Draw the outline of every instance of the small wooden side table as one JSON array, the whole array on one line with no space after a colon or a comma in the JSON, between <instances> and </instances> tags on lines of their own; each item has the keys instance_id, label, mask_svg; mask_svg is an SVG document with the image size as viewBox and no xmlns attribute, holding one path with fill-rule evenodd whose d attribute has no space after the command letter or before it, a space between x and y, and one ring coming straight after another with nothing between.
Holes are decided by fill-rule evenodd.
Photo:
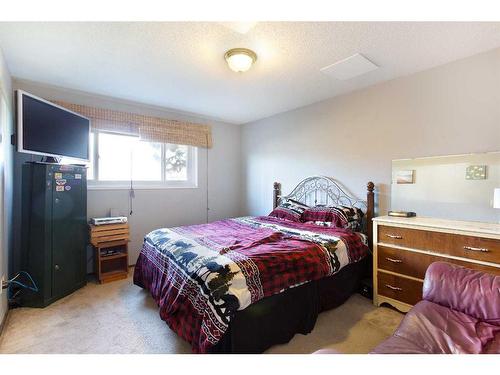
<instances>
[{"instance_id":1,"label":"small wooden side table","mask_svg":"<svg viewBox=\"0 0 500 375\"><path fill-rule=\"evenodd\" d=\"M95 250L96 274L100 283L104 283L127 278L128 274L128 253L129 231L128 223L123 224L89 225L89 229L90 241Z\"/></svg>"}]
</instances>

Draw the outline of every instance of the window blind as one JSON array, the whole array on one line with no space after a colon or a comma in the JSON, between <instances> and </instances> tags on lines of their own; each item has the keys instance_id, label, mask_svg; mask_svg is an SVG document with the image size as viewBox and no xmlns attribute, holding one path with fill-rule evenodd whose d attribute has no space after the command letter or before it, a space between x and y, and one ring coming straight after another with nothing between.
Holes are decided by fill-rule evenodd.
<instances>
[{"instance_id":1,"label":"window blind","mask_svg":"<svg viewBox=\"0 0 500 375\"><path fill-rule=\"evenodd\" d=\"M61 101L54 101L54 103L72 111L80 114L90 119L92 129L97 130L114 132L135 135L146 141L187 145L206 148L212 148L212 142L211 127L207 125L143 115L101 108L69 103Z\"/></svg>"}]
</instances>

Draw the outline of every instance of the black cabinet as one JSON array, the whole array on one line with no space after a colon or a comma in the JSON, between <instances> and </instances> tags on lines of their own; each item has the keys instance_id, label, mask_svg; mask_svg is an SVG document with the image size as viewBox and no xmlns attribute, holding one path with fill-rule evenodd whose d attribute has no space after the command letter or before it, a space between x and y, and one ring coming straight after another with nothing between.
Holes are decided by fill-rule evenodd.
<instances>
[{"instance_id":1,"label":"black cabinet","mask_svg":"<svg viewBox=\"0 0 500 375\"><path fill-rule=\"evenodd\" d=\"M86 213L87 201L86 168L81 166L48 164L44 163L27 163L23 165L22 198L22 268L30 273L39 287L39 292L23 291L21 302L23 306L43 307L85 285L86 281L86 265L87 223Z\"/></svg>"}]
</instances>

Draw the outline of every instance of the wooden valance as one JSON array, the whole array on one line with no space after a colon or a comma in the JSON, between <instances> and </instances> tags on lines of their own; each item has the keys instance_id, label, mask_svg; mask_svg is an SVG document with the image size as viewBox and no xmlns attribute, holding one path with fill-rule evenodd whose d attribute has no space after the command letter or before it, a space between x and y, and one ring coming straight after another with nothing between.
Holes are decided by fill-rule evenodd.
<instances>
[{"instance_id":1,"label":"wooden valance","mask_svg":"<svg viewBox=\"0 0 500 375\"><path fill-rule=\"evenodd\" d=\"M211 127L207 125L198 124L143 115L75 104L59 101L54 101L54 103L91 119L91 126L93 130L98 130L122 133L135 135L146 141L177 144L208 148L212 147Z\"/></svg>"}]
</instances>

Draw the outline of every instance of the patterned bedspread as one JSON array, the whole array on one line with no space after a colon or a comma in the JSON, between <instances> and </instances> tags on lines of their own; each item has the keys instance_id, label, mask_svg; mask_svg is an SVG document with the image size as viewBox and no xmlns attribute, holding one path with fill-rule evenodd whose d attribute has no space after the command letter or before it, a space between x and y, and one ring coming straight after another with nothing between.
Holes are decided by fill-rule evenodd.
<instances>
[{"instance_id":1,"label":"patterned bedspread","mask_svg":"<svg viewBox=\"0 0 500 375\"><path fill-rule=\"evenodd\" d=\"M368 253L364 237L347 229L323 227L312 224L290 222L270 217L245 217L224 220L206 224L155 230L146 236L134 273L134 283L149 290L159 306L161 318L179 335L191 343L194 352L206 352L220 340L226 331L232 318L237 310L242 310L263 298L282 292L287 289L334 274L347 264L361 260Z\"/></svg>"}]
</instances>

